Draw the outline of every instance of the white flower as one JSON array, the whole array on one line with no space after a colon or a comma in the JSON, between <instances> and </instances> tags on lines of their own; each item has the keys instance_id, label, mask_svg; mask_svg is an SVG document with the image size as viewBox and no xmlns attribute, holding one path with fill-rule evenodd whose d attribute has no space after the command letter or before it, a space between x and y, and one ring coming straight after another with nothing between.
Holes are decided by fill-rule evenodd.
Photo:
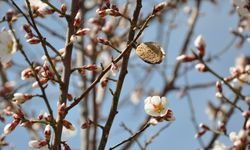
<instances>
[{"instance_id":1,"label":"white flower","mask_svg":"<svg viewBox=\"0 0 250 150\"><path fill-rule=\"evenodd\" d=\"M219 142L220 141L216 141L214 144L212 149L210 150L228 150L228 149L224 144Z\"/></svg>"},{"instance_id":2,"label":"white flower","mask_svg":"<svg viewBox=\"0 0 250 150\"><path fill-rule=\"evenodd\" d=\"M144 108L146 113L151 116L156 117L161 117L165 115L166 111L167 111L166 106L168 104L168 100L164 97L156 96L151 96L153 97L148 97L146 98L144 104L145 102Z\"/></svg>"},{"instance_id":3,"label":"white flower","mask_svg":"<svg viewBox=\"0 0 250 150\"><path fill-rule=\"evenodd\" d=\"M10 61L13 54L14 53L16 52L17 48L17 43L15 41L14 37L11 32L12 31L8 30L10 31L4 30L1 32L0 33L0 62L5 63L9 62Z\"/></svg>"},{"instance_id":4,"label":"white flower","mask_svg":"<svg viewBox=\"0 0 250 150\"><path fill-rule=\"evenodd\" d=\"M233 2L236 6L236 8L240 16L246 17L250 16L250 13L248 8L250 7L248 3L248 0L233 0Z\"/></svg>"}]
</instances>

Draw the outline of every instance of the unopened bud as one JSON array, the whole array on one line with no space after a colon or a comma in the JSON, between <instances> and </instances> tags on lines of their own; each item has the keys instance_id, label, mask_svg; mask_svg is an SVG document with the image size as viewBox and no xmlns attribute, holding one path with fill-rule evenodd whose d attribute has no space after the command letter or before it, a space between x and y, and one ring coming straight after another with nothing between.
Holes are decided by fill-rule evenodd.
<instances>
[{"instance_id":1,"label":"unopened bud","mask_svg":"<svg viewBox=\"0 0 250 150\"><path fill-rule=\"evenodd\" d=\"M220 81L217 81L216 84L216 91L219 91L217 92L222 93L223 89L222 90L222 85Z\"/></svg>"},{"instance_id":2,"label":"unopened bud","mask_svg":"<svg viewBox=\"0 0 250 150\"><path fill-rule=\"evenodd\" d=\"M14 15L14 11L12 10L8 10L10 11L7 11L5 15L5 19L7 22L11 22Z\"/></svg>"},{"instance_id":3,"label":"unopened bud","mask_svg":"<svg viewBox=\"0 0 250 150\"><path fill-rule=\"evenodd\" d=\"M66 4L65 3L61 5L61 12L65 14L66 14L67 8Z\"/></svg>"},{"instance_id":4,"label":"unopened bud","mask_svg":"<svg viewBox=\"0 0 250 150\"><path fill-rule=\"evenodd\" d=\"M51 130L50 125L46 125L44 132L44 134L46 141L50 141L51 134Z\"/></svg>"},{"instance_id":5,"label":"unopened bud","mask_svg":"<svg viewBox=\"0 0 250 150\"><path fill-rule=\"evenodd\" d=\"M206 66L202 63L200 63L196 65L195 68L200 72L206 72L207 70Z\"/></svg>"},{"instance_id":6,"label":"unopened bud","mask_svg":"<svg viewBox=\"0 0 250 150\"><path fill-rule=\"evenodd\" d=\"M64 116L66 110L64 109L66 108L65 103L61 103L63 104L59 104L58 108L58 112L59 116Z\"/></svg>"},{"instance_id":7,"label":"unopened bud","mask_svg":"<svg viewBox=\"0 0 250 150\"><path fill-rule=\"evenodd\" d=\"M79 10L76 15L74 19L74 23L72 24L76 27L80 27L81 23L81 16L82 18L81 10Z\"/></svg>"},{"instance_id":8,"label":"unopened bud","mask_svg":"<svg viewBox=\"0 0 250 150\"><path fill-rule=\"evenodd\" d=\"M199 138L205 134L207 130L203 130L199 132L195 135L195 138Z\"/></svg>"},{"instance_id":9,"label":"unopened bud","mask_svg":"<svg viewBox=\"0 0 250 150\"><path fill-rule=\"evenodd\" d=\"M102 38L98 38L97 41L102 44L106 45L110 45L110 42L106 39Z\"/></svg>"},{"instance_id":10,"label":"unopened bud","mask_svg":"<svg viewBox=\"0 0 250 150\"><path fill-rule=\"evenodd\" d=\"M40 39L33 37L31 38L26 40L26 42L30 43L31 44L36 44L40 43Z\"/></svg>"},{"instance_id":11,"label":"unopened bud","mask_svg":"<svg viewBox=\"0 0 250 150\"><path fill-rule=\"evenodd\" d=\"M6 125L5 126L3 131L5 135L9 134L15 129L18 124L18 122L14 121L12 121L12 122Z\"/></svg>"},{"instance_id":12,"label":"unopened bud","mask_svg":"<svg viewBox=\"0 0 250 150\"><path fill-rule=\"evenodd\" d=\"M39 149L47 145L47 141L45 140L31 140L33 141L29 141L28 145L30 148L34 148Z\"/></svg>"},{"instance_id":13,"label":"unopened bud","mask_svg":"<svg viewBox=\"0 0 250 150\"><path fill-rule=\"evenodd\" d=\"M74 131L75 130L75 126L74 128L73 124L66 120L63 120L62 123L64 127L70 130Z\"/></svg>"},{"instance_id":14,"label":"unopened bud","mask_svg":"<svg viewBox=\"0 0 250 150\"><path fill-rule=\"evenodd\" d=\"M166 7L167 3L165 2L163 2L159 4L154 7L153 13L155 14L161 11Z\"/></svg>"},{"instance_id":15,"label":"unopened bud","mask_svg":"<svg viewBox=\"0 0 250 150\"><path fill-rule=\"evenodd\" d=\"M242 114L242 116L246 117L244 118L249 118L250 116L250 110L246 111L245 110Z\"/></svg>"},{"instance_id":16,"label":"unopened bud","mask_svg":"<svg viewBox=\"0 0 250 150\"><path fill-rule=\"evenodd\" d=\"M29 100L34 96L32 94L24 93L15 93L14 96L13 100L14 100L16 104L21 104L28 100Z\"/></svg>"},{"instance_id":17,"label":"unopened bud","mask_svg":"<svg viewBox=\"0 0 250 150\"><path fill-rule=\"evenodd\" d=\"M76 33L75 35L79 36L83 36L87 34L90 30L89 28L82 28L84 29L79 29Z\"/></svg>"},{"instance_id":18,"label":"unopened bud","mask_svg":"<svg viewBox=\"0 0 250 150\"><path fill-rule=\"evenodd\" d=\"M205 130L210 130L210 128L206 125L202 123L201 124L200 122L199 127L204 129Z\"/></svg>"},{"instance_id":19,"label":"unopened bud","mask_svg":"<svg viewBox=\"0 0 250 150\"><path fill-rule=\"evenodd\" d=\"M184 54L179 56L175 59L178 61L186 62L190 62L196 60L197 58L193 55L186 55Z\"/></svg>"},{"instance_id":20,"label":"unopened bud","mask_svg":"<svg viewBox=\"0 0 250 150\"><path fill-rule=\"evenodd\" d=\"M24 24L22 27L23 30L27 33L32 33L32 31L30 27L30 25Z\"/></svg>"},{"instance_id":21,"label":"unopened bud","mask_svg":"<svg viewBox=\"0 0 250 150\"><path fill-rule=\"evenodd\" d=\"M202 35L200 35L195 39L194 44L196 48L197 48L199 52L198 55L201 57L203 57L205 53L205 49L206 45L204 38Z\"/></svg>"}]
</instances>

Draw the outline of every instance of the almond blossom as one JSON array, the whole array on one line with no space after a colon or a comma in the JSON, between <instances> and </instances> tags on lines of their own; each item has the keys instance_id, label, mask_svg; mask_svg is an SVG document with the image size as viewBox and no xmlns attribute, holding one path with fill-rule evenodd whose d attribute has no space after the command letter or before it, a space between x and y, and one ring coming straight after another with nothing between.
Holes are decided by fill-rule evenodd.
<instances>
[{"instance_id":1,"label":"almond blossom","mask_svg":"<svg viewBox=\"0 0 250 150\"><path fill-rule=\"evenodd\" d=\"M168 100L164 97L156 96L151 96L153 97L148 97L146 98L144 103L145 103L144 107L145 111L148 115L152 116L152 117L149 122L150 124L155 125L160 122L164 121L173 121L175 120L175 116L174 118L172 110L167 108L166 105L168 104Z\"/></svg>"},{"instance_id":2,"label":"almond blossom","mask_svg":"<svg viewBox=\"0 0 250 150\"><path fill-rule=\"evenodd\" d=\"M16 52L17 48L17 43L15 41L14 37L11 32L10 30L4 30L0 32L0 62L5 63L9 62L11 59L12 55Z\"/></svg>"}]
</instances>

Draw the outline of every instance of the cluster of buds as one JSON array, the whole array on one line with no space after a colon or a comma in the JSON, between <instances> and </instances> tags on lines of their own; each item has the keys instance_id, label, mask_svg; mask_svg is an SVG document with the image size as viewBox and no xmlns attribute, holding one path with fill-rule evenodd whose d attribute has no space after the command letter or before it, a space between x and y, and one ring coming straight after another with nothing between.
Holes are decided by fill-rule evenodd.
<instances>
[{"instance_id":1,"label":"cluster of buds","mask_svg":"<svg viewBox=\"0 0 250 150\"><path fill-rule=\"evenodd\" d=\"M13 99L12 99L15 103L19 105L20 104L22 104L27 101L31 99L33 96L32 94L24 93L15 93Z\"/></svg>"},{"instance_id":2,"label":"cluster of buds","mask_svg":"<svg viewBox=\"0 0 250 150\"><path fill-rule=\"evenodd\" d=\"M195 138L199 138L205 134L209 129L210 131L210 128L206 125L202 123L198 126L203 130L199 131L196 135L195 133Z\"/></svg>"},{"instance_id":3,"label":"cluster of buds","mask_svg":"<svg viewBox=\"0 0 250 150\"><path fill-rule=\"evenodd\" d=\"M39 17L37 16L43 17L47 15L53 14L56 11L48 5L45 3L41 1L43 0L29 0L31 7L33 11L33 17Z\"/></svg>"},{"instance_id":4,"label":"cluster of buds","mask_svg":"<svg viewBox=\"0 0 250 150\"><path fill-rule=\"evenodd\" d=\"M117 6L115 5L110 6L112 7L104 7L96 10L97 14L101 17L104 17L108 15L113 16L120 16L121 14L120 15L119 10Z\"/></svg>"},{"instance_id":5,"label":"cluster of buds","mask_svg":"<svg viewBox=\"0 0 250 150\"><path fill-rule=\"evenodd\" d=\"M231 81L232 81L232 86L235 86L233 87L238 88L242 86L247 83L250 83L250 59L248 57L244 56L240 56L240 57L236 59L236 63L235 67L230 67L230 76L224 78L224 80L228 82Z\"/></svg>"},{"instance_id":6,"label":"cluster of buds","mask_svg":"<svg viewBox=\"0 0 250 150\"><path fill-rule=\"evenodd\" d=\"M35 81L32 85L33 88L35 88L39 87L39 84L44 85L50 80L54 79L54 74L51 69L46 60L44 64L42 65L44 66L36 66L34 69L34 70L36 73L39 79L39 81ZM24 80L28 79L29 78L34 76L33 70L30 68L28 68L24 70L21 73L21 79Z\"/></svg>"},{"instance_id":7,"label":"cluster of buds","mask_svg":"<svg viewBox=\"0 0 250 150\"><path fill-rule=\"evenodd\" d=\"M38 120L44 120L48 122L50 122L52 118L51 115L45 112L46 113L42 113L38 115Z\"/></svg>"},{"instance_id":8,"label":"cluster of buds","mask_svg":"<svg viewBox=\"0 0 250 150\"><path fill-rule=\"evenodd\" d=\"M21 121L24 117L24 115L22 111L20 110L17 111L17 112L13 114L13 121L5 126L4 129L4 131L3 131L5 135L10 134L16 127Z\"/></svg>"},{"instance_id":9,"label":"cluster of buds","mask_svg":"<svg viewBox=\"0 0 250 150\"><path fill-rule=\"evenodd\" d=\"M31 44L36 44L40 43L40 39L34 36L34 34L32 32L30 25L24 24L22 27L22 29L25 33L26 31L25 38L26 38L26 42L30 43Z\"/></svg>"},{"instance_id":10,"label":"cluster of buds","mask_svg":"<svg viewBox=\"0 0 250 150\"><path fill-rule=\"evenodd\" d=\"M236 149L242 149L247 145L248 145L250 141L249 133L250 132L244 129L241 129L238 133L238 134L235 132L231 132L229 135L230 140L232 141L235 148ZM248 123L247 123L248 125L250 124Z\"/></svg>"},{"instance_id":11,"label":"cluster of buds","mask_svg":"<svg viewBox=\"0 0 250 150\"><path fill-rule=\"evenodd\" d=\"M206 48L206 44L203 36L201 35L200 35L195 39L194 44L197 50L197 53L196 54L188 55L184 54L177 57L176 60L184 62L190 62L198 59L202 59L204 57ZM207 68L205 64L201 63L198 63L195 67L198 71L202 72L206 72L208 68Z\"/></svg>"}]
</instances>

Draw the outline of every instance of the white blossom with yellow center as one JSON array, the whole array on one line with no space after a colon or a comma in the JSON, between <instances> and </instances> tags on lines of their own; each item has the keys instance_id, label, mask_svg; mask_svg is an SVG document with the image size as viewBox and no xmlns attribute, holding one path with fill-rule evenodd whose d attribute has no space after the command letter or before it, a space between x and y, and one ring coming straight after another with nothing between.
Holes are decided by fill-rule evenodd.
<instances>
[{"instance_id":1,"label":"white blossom with yellow center","mask_svg":"<svg viewBox=\"0 0 250 150\"><path fill-rule=\"evenodd\" d=\"M144 108L146 113L151 116L156 117L161 117L165 115L167 109L166 108L167 103L168 105L168 101L165 97L155 96L151 96L153 97L148 97L146 98L144 104L145 102Z\"/></svg>"},{"instance_id":2,"label":"white blossom with yellow center","mask_svg":"<svg viewBox=\"0 0 250 150\"><path fill-rule=\"evenodd\" d=\"M13 54L14 52L15 54L17 45L13 36L11 33L11 31L4 30L0 32L0 62L5 63L9 62L10 61Z\"/></svg>"}]
</instances>

